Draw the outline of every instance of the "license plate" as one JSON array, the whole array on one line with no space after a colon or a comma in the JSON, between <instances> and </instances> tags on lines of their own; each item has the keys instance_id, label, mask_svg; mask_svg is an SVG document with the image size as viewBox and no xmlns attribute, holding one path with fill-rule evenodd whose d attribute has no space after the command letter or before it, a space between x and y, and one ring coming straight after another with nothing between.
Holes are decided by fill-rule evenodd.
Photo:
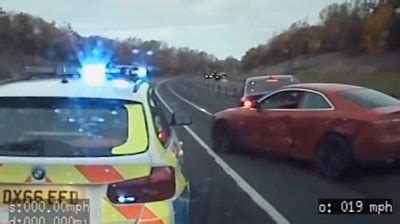
<instances>
[{"instance_id":1,"label":"license plate","mask_svg":"<svg viewBox=\"0 0 400 224\"><path fill-rule=\"evenodd\" d=\"M0 186L0 203L1 207L7 207L8 211L8 223L77 223L88 224L90 216L90 202L87 196L84 188L68 186L40 186L18 185L16 186Z\"/></svg>"},{"instance_id":2,"label":"license plate","mask_svg":"<svg viewBox=\"0 0 400 224\"><path fill-rule=\"evenodd\" d=\"M66 201L72 204L77 202L80 200L87 199L84 189L76 187L64 186L26 186L23 185L19 186L0 186L0 205L21 204L27 202L31 202L35 201L38 202L42 201L49 204L53 203L56 201Z\"/></svg>"}]
</instances>

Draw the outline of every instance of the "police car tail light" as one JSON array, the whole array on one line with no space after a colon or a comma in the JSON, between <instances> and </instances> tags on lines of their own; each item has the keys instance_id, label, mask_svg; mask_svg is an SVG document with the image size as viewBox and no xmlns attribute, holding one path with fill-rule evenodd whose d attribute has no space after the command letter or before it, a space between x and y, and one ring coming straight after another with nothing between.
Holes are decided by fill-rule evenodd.
<instances>
[{"instance_id":1,"label":"police car tail light","mask_svg":"<svg viewBox=\"0 0 400 224\"><path fill-rule=\"evenodd\" d=\"M142 203L165 200L174 196L175 192L175 175L174 168L170 167L156 167L152 169L150 176L143 178L135 179L109 185L107 191L107 196L112 203L117 204L121 204Z\"/></svg>"}]
</instances>

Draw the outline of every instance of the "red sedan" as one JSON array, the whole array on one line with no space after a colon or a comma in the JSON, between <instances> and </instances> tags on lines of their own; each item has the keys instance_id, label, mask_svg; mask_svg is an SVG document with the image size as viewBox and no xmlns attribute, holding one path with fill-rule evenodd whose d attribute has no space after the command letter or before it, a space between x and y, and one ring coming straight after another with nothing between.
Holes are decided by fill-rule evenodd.
<instances>
[{"instance_id":1,"label":"red sedan","mask_svg":"<svg viewBox=\"0 0 400 224\"><path fill-rule=\"evenodd\" d=\"M233 150L268 151L285 155L309 161L315 161L321 174L331 177L338 177L343 174L358 161L374 161L379 160L388 161L400 158L400 101L383 93L374 90L356 86L337 84L297 84L283 88L258 100L253 109L244 107L225 110L216 114L213 127L213 146L215 151L224 152Z\"/></svg>"}]
</instances>

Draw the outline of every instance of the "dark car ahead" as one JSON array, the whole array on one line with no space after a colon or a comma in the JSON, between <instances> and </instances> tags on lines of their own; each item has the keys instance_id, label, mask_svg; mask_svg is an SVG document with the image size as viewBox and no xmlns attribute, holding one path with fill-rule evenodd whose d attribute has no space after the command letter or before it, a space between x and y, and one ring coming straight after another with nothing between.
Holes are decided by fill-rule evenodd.
<instances>
[{"instance_id":1,"label":"dark car ahead","mask_svg":"<svg viewBox=\"0 0 400 224\"><path fill-rule=\"evenodd\" d=\"M304 160L316 162L320 172L326 176L337 177L345 173L357 162L393 161L400 159L400 101L388 95L374 90L356 86L337 84L298 84L282 88L258 100L254 108L243 107L225 110L215 114L213 130L213 149L221 152L236 149L252 151L268 151Z\"/></svg>"},{"instance_id":2,"label":"dark car ahead","mask_svg":"<svg viewBox=\"0 0 400 224\"><path fill-rule=\"evenodd\" d=\"M254 105L255 102L262 97L268 94L285 86L299 83L299 80L292 75L270 75L266 76L260 76L248 78L245 82L244 91L243 95L241 99L241 106L246 106L248 107Z\"/></svg>"}]
</instances>

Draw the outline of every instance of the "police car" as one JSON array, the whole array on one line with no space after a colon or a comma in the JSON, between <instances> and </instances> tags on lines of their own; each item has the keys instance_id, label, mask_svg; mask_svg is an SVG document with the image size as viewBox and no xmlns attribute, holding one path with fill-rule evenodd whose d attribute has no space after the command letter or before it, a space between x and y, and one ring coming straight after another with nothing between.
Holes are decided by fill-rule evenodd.
<instances>
[{"instance_id":1,"label":"police car","mask_svg":"<svg viewBox=\"0 0 400 224\"><path fill-rule=\"evenodd\" d=\"M188 223L189 186L182 167L182 147L170 125L189 125L191 121L186 115L172 114L170 120L165 116L146 81L146 72L145 68L133 69L129 72L117 67L111 68L98 64L88 65L76 70L71 69L29 68L31 74L28 78L4 83L0 85L0 191L0 223L140 223L151 224ZM130 79L125 78L130 75Z\"/></svg>"}]
</instances>

